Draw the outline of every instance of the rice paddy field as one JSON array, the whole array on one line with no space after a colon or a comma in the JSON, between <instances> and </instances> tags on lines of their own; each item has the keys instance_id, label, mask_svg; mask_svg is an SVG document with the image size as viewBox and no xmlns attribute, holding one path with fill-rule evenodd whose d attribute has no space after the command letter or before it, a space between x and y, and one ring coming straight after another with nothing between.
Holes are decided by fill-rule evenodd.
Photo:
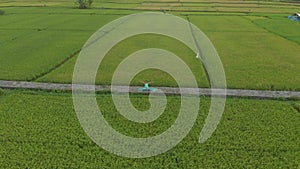
<instances>
[{"instance_id":1,"label":"rice paddy field","mask_svg":"<svg viewBox=\"0 0 300 169\"><path fill-rule=\"evenodd\" d=\"M300 1L254 1L218 0L214 1L202 0L154 0L150 1L138 0L94 0L91 9L77 9L74 1L58 0L38 0L20 1L0 0L0 10L5 12L0 16L0 80L7 80L72 84L73 69L82 47L92 34L100 28L110 22L127 15L142 12L152 11L169 13L189 20L206 34L217 50L224 67L228 88L234 89L278 90L300 91L300 22L288 20L288 16L300 11ZM202 144L198 143L199 135L210 106L210 97L201 96L200 109L196 122L189 134L174 148L160 155L141 159L134 159L117 156L102 149L89 138L80 125L73 106L71 93L62 91L13 90L0 89L0 168L291 168L300 169L300 99L290 100L279 99L263 100L244 98L228 98L222 119L217 129L209 140ZM144 34L128 38L114 46L106 55L98 70L96 84L109 85L114 71L120 62L133 52L146 48L161 48L175 53L190 67L195 76L199 87L208 88L209 82L202 64L195 57L195 53L180 41L166 36L151 34ZM144 138L159 134L171 126L177 117L181 98L177 96L167 96L167 106L163 114L154 122L143 124L132 122L120 115L116 109L109 93L97 93L98 106L103 110L105 119L118 131L130 136ZM177 86L176 81L168 74L158 70L146 70L141 72L131 81L131 85L141 85L139 81L147 79L154 81L154 86ZM130 96L132 104L139 110L149 110L149 100L147 95L134 94Z\"/></svg>"},{"instance_id":2,"label":"rice paddy field","mask_svg":"<svg viewBox=\"0 0 300 169\"><path fill-rule=\"evenodd\" d=\"M56 7L55 2L47 1L48 5L41 7L37 4L28 7L25 2L15 4L11 2L1 3L6 14L1 17L0 30L1 34L0 67L1 72L0 78L7 80L20 80L46 82L70 83L76 59L81 48L88 38L98 29L109 22L128 14L144 11L147 9L129 9L123 10L103 9L96 5L107 3L95 2L95 8L86 10L74 9L76 5L64 6L67 2L59 2L63 6ZM224 67L229 88L281 90L299 90L300 79L299 75L300 69L299 50L299 23L288 20L286 11L274 14L267 11L263 13L252 12L248 14L244 12L227 13L226 11L210 12L196 12L175 10L170 13L183 17L189 16L191 22L201 29L211 40L219 54ZM129 54L140 49L161 46L186 59L192 70L196 74L199 87L208 87L208 82L202 67L193 59L195 54L182 44L175 40L150 36L146 37L142 36L127 39L114 47L108 55L106 61L110 63L110 68L99 68L99 75L96 80L98 84L110 84L111 70L119 64L121 60ZM221 2L213 4L206 2L182 2L183 6L197 6L222 5ZM166 80L162 82L158 81L157 86L177 86L171 78L164 76ZM173 2L167 3L157 2L151 5L163 8L166 5L172 6ZM295 10L299 6L288 3L280 7ZM278 6L282 3L262 2L262 6ZM246 1L239 5L244 7L252 8L251 3ZM147 72L139 76L142 78L148 76ZM138 43L146 38L148 43ZM148 4L141 2L135 2L143 6ZM225 6L234 2L225 2ZM122 2L119 6L126 7ZM117 4L110 1L108 4ZM157 43L158 38L163 40ZM135 79L133 86L137 84ZM105 61L103 65L108 65ZM131 44L126 46L127 42Z\"/></svg>"},{"instance_id":3,"label":"rice paddy field","mask_svg":"<svg viewBox=\"0 0 300 169\"><path fill-rule=\"evenodd\" d=\"M71 94L24 91L5 91L5 95L0 98L1 132L1 168L239 168L243 167L252 168L298 168L300 159L299 141L300 121L300 113L292 106L298 102L292 101L258 100L244 99L228 99L222 120L213 136L203 144L198 144L199 133L202 127L209 108L210 98L201 98L200 111L196 123L187 137L171 150L161 155L142 159L132 159L113 155L99 148L83 131L77 119L73 108ZM162 132L171 125L178 115L175 113L180 106L180 97L174 96L168 96L168 105L164 114L154 122L146 124L132 123L116 112L109 94L102 94L97 97L98 103L102 110L107 121L117 130L130 136L139 137L148 137ZM131 98L133 104L140 109L145 109L148 97L136 95Z\"/></svg>"}]
</instances>

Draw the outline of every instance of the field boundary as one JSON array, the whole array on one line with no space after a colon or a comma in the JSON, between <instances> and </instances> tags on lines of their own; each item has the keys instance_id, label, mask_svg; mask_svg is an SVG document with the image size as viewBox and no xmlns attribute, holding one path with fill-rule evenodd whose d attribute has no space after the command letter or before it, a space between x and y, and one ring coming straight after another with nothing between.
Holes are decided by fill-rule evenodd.
<instances>
[{"instance_id":1,"label":"field boundary","mask_svg":"<svg viewBox=\"0 0 300 169\"><path fill-rule=\"evenodd\" d=\"M64 64L73 58L78 54L80 53L81 49L80 49L76 51L69 56L53 67L46 71L41 73L38 75L30 79L29 81L35 81L40 78L48 74L57 69Z\"/></svg>"},{"instance_id":2,"label":"field boundary","mask_svg":"<svg viewBox=\"0 0 300 169\"><path fill-rule=\"evenodd\" d=\"M102 38L107 34L115 29L120 25L124 23L126 21L124 21L120 23L116 26L105 32L103 33L106 33L100 36L97 39L93 40L90 44L86 44L85 43L84 48L82 48L76 51L59 63L47 71L40 74L36 76L29 80L30 82L34 81L38 80L38 79L43 77L48 74L57 69L76 56L84 49L88 47L97 41Z\"/></svg>"},{"instance_id":3,"label":"field boundary","mask_svg":"<svg viewBox=\"0 0 300 169\"><path fill-rule=\"evenodd\" d=\"M290 39L287 37L279 34L275 32L270 30L267 28L256 23L252 20L249 19L244 16L241 15L241 17L249 21L253 24L259 28L263 29L269 33L284 39L290 42L294 43L298 45L300 45L300 43L291 39Z\"/></svg>"},{"instance_id":4,"label":"field boundary","mask_svg":"<svg viewBox=\"0 0 300 169\"><path fill-rule=\"evenodd\" d=\"M226 97L245 97L249 98L268 99L300 99L300 91L278 91L256 90L230 89L220 89L198 88L180 88L182 89L171 87L156 87L157 89L162 90L165 94L170 95L192 95L211 96L212 90L218 96L224 97L224 90L226 90ZM23 89L46 90L51 90L68 91L72 91L72 84L45 83L36 82L16 81L8 81L0 80L0 88L7 89ZM127 93L129 88L129 93L148 93L146 92L141 92L137 90L141 87L139 86L116 86L113 92L120 93ZM95 90L98 92L111 92L111 86L107 85L95 85ZM94 87L94 85L79 85L83 87L88 90L92 90Z\"/></svg>"}]
</instances>

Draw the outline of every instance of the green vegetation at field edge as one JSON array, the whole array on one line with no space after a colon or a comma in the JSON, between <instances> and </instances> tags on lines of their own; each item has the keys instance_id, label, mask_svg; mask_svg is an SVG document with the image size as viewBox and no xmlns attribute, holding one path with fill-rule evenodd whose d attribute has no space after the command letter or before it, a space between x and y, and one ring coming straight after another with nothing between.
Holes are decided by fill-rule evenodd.
<instances>
[{"instance_id":1,"label":"green vegetation at field edge","mask_svg":"<svg viewBox=\"0 0 300 169\"><path fill-rule=\"evenodd\" d=\"M287 16L282 16L272 17L272 16L265 19L258 19L253 21L253 23L269 31L270 32L282 37L286 39L294 42L300 45L300 34L299 36L300 23L287 19Z\"/></svg>"},{"instance_id":2,"label":"green vegetation at field edge","mask_svg":"<svg viewBox=\"0 0 300 169\"><path fill-rule=\"evenodd\" d=\"M18 92L10 91L0 103L1 149L0 153L1 157L0 161L2 166L6 168L23 167L33 168L37 167L48 168L122 168L126 167L147 168L212 168L227 167L240 168L245 166L259 168L296 168L300 166L300 151L298 134L300 130L300 114L293 109L290 101L236 99L228 99L222 120L213 136L203 144L198 143L198 137L208 111L210 99L201 97L200 111L195 125L187 137L174 148L166 153L153 157L142 159L129 159L113 155L100 148L86 136L77 119L72 104L71 94L55 94L39 92ZM168 96L169 106L163 116L158 119L166 122L159 125L153 123L142 125L122 120L124 118L116 112L109 95L97 95L98 103L108 122L118 131L133 136L145 136L159 133L166 129L177 116L176 111L179 107L180 97ZM132 96L131 100L136 107L144 109L144 103L148 102L147 96Z\"/></svg>"},{"instance_id":3,"label":"green vegetation at field edge","mask_svg":"<svg viewBox=\"0 0 300 169\"><path fill-rule=\"evenodd\" d=\"M300 102L297 102L293 104L293 106L295 109L296 110L300 113Z\"/></svg>"},{"instance_id":4,"label":"green vegetation at field edge","mask_svg":"<svg viewBox=\"0 0 300 169\"><path fill-rule=\"evenodd\" d=\"M5 11L0 9L0 16L5 14Z\"/></svg>"}]
</instances>

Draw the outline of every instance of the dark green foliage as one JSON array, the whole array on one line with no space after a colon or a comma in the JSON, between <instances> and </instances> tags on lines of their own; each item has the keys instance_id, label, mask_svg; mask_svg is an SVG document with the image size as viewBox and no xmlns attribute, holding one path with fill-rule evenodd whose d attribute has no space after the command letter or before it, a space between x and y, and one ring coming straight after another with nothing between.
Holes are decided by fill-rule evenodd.
<instances>
[{"instance_id":1,"label":"dark green foliage","mask_svg":"<svg viewBox=\"0 0 300 169\"><path fill-rule=\"evenodd\" d=\"M298 111L300 114L300 102L296 103L293 104L294 109Z\"/></svg>"},{"instance_id":2,"label":"dark green foliage","mask_svg":"<svg viewBox=\"0 0 300 169\"><path fill-rule=\"evenodd\" d=\"M93 2L93 0L76 0L76 2L75 2L78 6L79 9L83 9L90 8Z\"/></svg>"},{"instance_id":3,"label":"dark green foliage","mask_svg":"<svg viewBox=\"0 0 300 169\"><path fill-rule=\"evenodd\" d=\"M0 9L0 15L4 15L5 13L6 12Z\"/></svg>"},{"instance_id":4,"label":"dark green foliage","mask_svg":"<svg viewBox=\"0 0 300 169\"><path fill-rule=\"evenodd\" d=\"M298 44L300 44L300 40L299 35L300 26L299 22L294 21L290 20L286 17L270 17L267 19L258 19L253 21L253 23L260 27L264 28L265 30L269 31L269 32L288 40L294 42Z\"/></svg>"}]
</instances>

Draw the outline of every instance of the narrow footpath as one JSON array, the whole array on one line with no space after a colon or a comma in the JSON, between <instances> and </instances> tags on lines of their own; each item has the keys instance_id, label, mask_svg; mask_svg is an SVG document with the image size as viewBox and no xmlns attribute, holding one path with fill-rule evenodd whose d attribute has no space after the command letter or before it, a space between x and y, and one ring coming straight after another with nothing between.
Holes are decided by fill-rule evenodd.
<instances>
[{"instance_id":1,"label":"narrow footpath","mask_svg":"<svg viewBox=\"0 0 300 169\"><path fill-rule=\"evenodd\" d=\"M281 98L285 99L300 99L300 91L277 91L255 90L229 89L226 89L226 97L246 97L250 98L273 99ZM72 91L72 84L68 84L46 83L33 82L17 81L6 81L0 80L0 88L7 89L24 89L47 90L51 90ZM187 95L197 95L210 96L213 89L216 96L224 96L224 90L222 89L195 88L184 88L178 89L180 88L166 87L154 87L157 89L162 91L166 94L173 95L180 95L178 94ZM144 93L139 91L138 90L139 86L115 86L113 92L124 93L128 92L129 87L129 92L134 93ZM95 88L96 91L111 91L111 86L96 85ZM95 87L92 85L83 85L85 89L90 90Z\"/></svg>"}]
</instances>

